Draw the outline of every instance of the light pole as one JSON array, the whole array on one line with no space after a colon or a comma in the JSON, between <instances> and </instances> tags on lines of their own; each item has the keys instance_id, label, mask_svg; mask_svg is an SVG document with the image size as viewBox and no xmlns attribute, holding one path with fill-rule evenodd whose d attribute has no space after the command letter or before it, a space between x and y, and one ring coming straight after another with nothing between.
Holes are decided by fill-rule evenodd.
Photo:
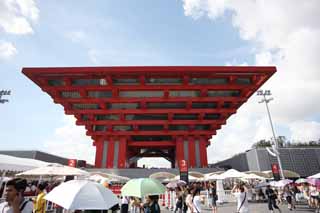
<instances>
[{"instance_id":1,"label":"light pole","mask_svg":"<svg viewBox=\"0 0 320 213\"><path fill-rule=\"evenodd\" d=\"M272 132L275 146L272 147L275 153L274 153L277 158L277 159L279 166L280 171L281 179L285 179L283 172L280 156L278 141L276 137L270 112L268 105L269 102L273 100L273 98L271 98L267 99L266 96L270 96L271 94L270 90L264 90L266 91L260 90L257 93L258 96L263 96L263 99L258 103L265 103L267 110L269 120L271 127Z\"/></svg>"}]
</instances>

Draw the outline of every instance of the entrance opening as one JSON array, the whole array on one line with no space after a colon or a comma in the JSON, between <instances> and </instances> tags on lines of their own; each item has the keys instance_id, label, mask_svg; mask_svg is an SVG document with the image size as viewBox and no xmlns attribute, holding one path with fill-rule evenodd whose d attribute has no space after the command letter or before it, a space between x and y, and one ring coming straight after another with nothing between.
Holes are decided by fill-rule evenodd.
<instances>
[{"instance_id":1,"label":"entrance opening","mask_svg":"<svg viewBox=\"0 0 320 213\"><path fill-rule=\"evenodd\" d=\"M143 168L143 167L148 168L171 168L171 162L166 159L162 157L145 157L138 160L138 167Z\"/></svg>"}]
</instances>

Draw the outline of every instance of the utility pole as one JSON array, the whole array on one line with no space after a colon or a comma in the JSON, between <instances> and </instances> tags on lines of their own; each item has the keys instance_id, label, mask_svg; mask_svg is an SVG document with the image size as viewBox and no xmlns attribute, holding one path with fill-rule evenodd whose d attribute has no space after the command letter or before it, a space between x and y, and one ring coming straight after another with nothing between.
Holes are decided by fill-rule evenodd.
<instances>
[{"instance_id":1,"label":"utility pole","mask_svg":"<svg viewBox=\"0 0 320 213\"><path fill-rule=\"evenodd\" d=\"M263 99L258 103L265 103L268 115L269 120L271 127L272 132L274 141L274 146L272 146L274 153L277 158L277 159L279 166L280 171L281 179L285 179L282 167L280 156L278 140L277 141L276 135L274 129L273 123L271 117L270 111L269 108L268 103L274 99L272 98L267 99L266 96L270 96L271 94L270 90L259 90L257 93L258 96L263 96Z\"/></svg>"}]
</instances>

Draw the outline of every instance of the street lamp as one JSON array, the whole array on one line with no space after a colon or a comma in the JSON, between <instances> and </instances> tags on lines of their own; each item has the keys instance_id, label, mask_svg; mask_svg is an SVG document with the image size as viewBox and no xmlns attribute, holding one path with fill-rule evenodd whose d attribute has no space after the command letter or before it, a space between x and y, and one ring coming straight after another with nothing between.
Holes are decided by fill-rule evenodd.
<instances>
[{"instance_id":1,"label":"street lamp","mask_svg":"<svg viewBox=\"0 0 320 213\"><path fill-rule=\"evenodd\" d=\"M263 99L258 103L265 103L267 110L268 116L270 123L273 136L275 146L272 146L274 153L274 154L277 158L277 159L279 166L280 171L281 179L285 179L283 172L280 156L278 141L276 137L272 121L270 111L268 105L269 102L273 100L273 98L271 98L267 99L266 96L270 96L271 95L271 91L269 90L261 90L257 91L257 93L258 96L263 96Z\"/></svg>"}]
</instances>

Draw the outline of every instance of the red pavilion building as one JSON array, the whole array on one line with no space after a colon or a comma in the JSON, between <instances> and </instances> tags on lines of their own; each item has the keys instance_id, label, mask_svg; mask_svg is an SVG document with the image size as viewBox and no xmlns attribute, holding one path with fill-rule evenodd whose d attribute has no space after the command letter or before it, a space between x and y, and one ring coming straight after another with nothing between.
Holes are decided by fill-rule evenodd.
<instances>
[{"instance_id":1,"label":"red pavilion building","mask_svg":"<svg viewBox=\"0 0 320 213\"><path fill-rule=\"evenodd\" d=\"M145 157L162 157L170 161L173 168L177 167L179 160L186 160L189 167L207 167L207 153L206 148L211 144L209 140L234 112L266 81L277 71L275 67L242 67L226 66L222 67L208 66L177 66L161 67L153 66L147 67L141 66L139 67L70 67L48 68L23 68L22 72L53 98L54 102L63 106L66 114L76 116L76 124L85 126L87 135L91 137L96 148L95 166L99 168L122 168L135 167L138 159Z\"/></svg>"}]
</instances>

